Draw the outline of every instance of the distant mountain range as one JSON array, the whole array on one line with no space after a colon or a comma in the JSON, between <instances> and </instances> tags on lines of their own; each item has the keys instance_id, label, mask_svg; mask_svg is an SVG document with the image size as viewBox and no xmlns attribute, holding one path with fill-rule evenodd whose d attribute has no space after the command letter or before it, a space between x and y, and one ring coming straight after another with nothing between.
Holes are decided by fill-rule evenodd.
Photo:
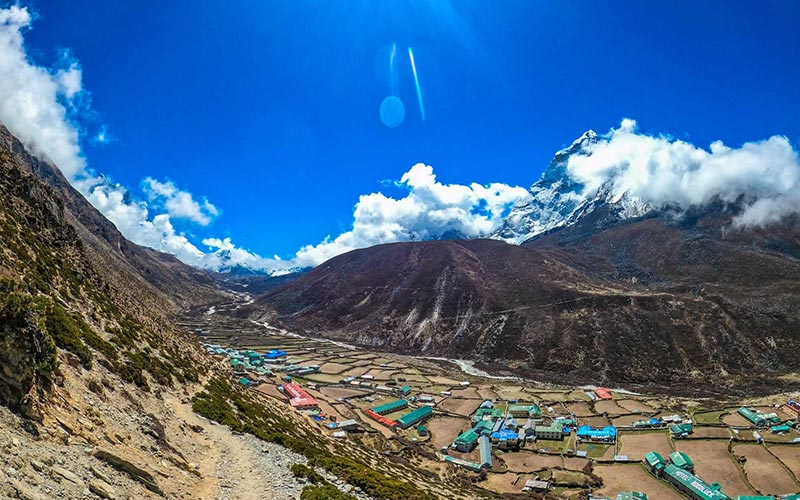
<instances>
[{"instance_id":1,"label":"distant mountain range","mask_svg":"<svg viewBox=\"0 0 800 500\"><path fill-rule=\"evenodd\" d=\"M487 368L561 380L660 385L689 390L700 388L752 388L761 384L782 385L781 374L800 368L800 259L800 222L795 216L766 228L737 229L731 222L745 204L716 201L686 210L653 206L627 194L613 194L609 183L590 193L567 172L567 161L574 155L587 154L600 138L591 130L556 155L540 179L530 187L530 199L516 205L491 240L446 240L389 244L354 251L335 257L295 280L280 285L238 312L258 319L285 324L293 329L404 353L466 358L483 362Z\"/></svg>"}]
</instances>

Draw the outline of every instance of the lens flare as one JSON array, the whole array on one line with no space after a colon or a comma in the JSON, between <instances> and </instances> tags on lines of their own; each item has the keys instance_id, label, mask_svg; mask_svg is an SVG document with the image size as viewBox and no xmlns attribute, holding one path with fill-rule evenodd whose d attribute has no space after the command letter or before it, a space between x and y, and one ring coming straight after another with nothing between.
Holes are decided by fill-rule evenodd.
<instances>
[{"instance_id":1,"label":"lens flare","mask_svg":"<svg viewBox=\"0 0 800 500\"><path fill-rule=\"evenodd\" d=\"M391 50L389 63L390 69L390 86L392 95L397 95L397 81L395 67L396 56L397 52L397 48L396 43L393 43Z\"/></svg>"},{"instance_id":2,"label":"lens flare","mask_svg":"<svg viewBox=\"0 0 800 500\"><path fill-rule=\"evenodd\" d=\"M422 121L426 121L426 116L425 111L421 89L414 57L413 52L411 47L408 48L409 57L414 78L420 111Z\"/></svg>"},{"instance_id":3,"label":"lens flare","mask_svg":"<svg viewBox=\"0 0 800 500\"><path fill-rule=\"evenodd\" d=\"M405 109L402 101L398 97L391 95L393 96L388 96L381 102L379 113L382 121L388 128L394 128L402 124L405 116Z\"/></svg>"}]
</instances>

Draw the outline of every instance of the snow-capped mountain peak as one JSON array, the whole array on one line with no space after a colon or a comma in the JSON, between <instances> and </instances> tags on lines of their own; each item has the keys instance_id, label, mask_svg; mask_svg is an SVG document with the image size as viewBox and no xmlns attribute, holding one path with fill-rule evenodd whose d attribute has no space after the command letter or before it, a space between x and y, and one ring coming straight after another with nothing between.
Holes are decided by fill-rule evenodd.
<instances>
[{"instance_id":1,"label":"snow-capped mountain peak","mask_svg":"<svg viewBox=\"0 0 800 500\"><path fill-rule=\"evenodd\" d=\"M587 192L586 186L572 176L568 170L569 159L577 155L591 155L593 146L603 140L595 131L588 130L567 147L557 152L540 179L529 188L529 196L517 203L506 218L501 227L491 236L508 242L519 244L535 236L559 227L572 225L581 217L591 212L600 204L614 205L616 215L621 218L639 217L651 209L650 205L624 193L614 193L611 179L594 192Z\"/></svg>"}]
</instances>

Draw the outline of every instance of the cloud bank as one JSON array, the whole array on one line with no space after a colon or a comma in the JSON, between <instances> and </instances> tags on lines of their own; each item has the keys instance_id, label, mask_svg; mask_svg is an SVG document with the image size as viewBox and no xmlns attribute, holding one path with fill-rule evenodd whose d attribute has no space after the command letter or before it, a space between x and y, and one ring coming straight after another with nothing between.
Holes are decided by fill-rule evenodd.
<instances>
[{"instance_id":1,"label":"cloud bank","mask_svg":"<svg viewBox=\"0 0 800 500\"><path fill-rule=\"evenodd\" d=\"M332 257L351 250L382 243L449 237L482 237L494 233L513 204L526 202L531 194L526 189L501 183L445 184L437 180L432 167L420 163L412 167L394 184L405 191L405 196L391 197L379 192L361 195L354 207L352 228L338 235L327 237L315 245L306 245L289 258L265 257L237 246L230 238L207 237L198 245L174 227L174 220L208 227L222 213L214 204L179 187L172 181L146 177L140 185L145 198L139 201L131 191L88 168L81 150L82 137L100 145L115 140L103 124L90 134L82 128L81 113L90 113L88 93L83 89L81 64L64 50L53 69L35 63L26 53L23 34L31 27L32 17L25 7L14 6L0 10L0 120L35 154L52 159L73 185L131 241L173 254L188 264L209 269L242 266L281 273L297 267L315 266ZM744 198L747 207L735 222L741 225L768 224L800 209L800 160L787 138L779 136L733 148L716 141L706 149L666 137L638 133L635 121L625 119L586 154L569 158L568 174L586 186L585 196L605 187L618 195L627 193L653 205L671 204L684 208L718 198L729 202Z\"/></svg>"},{"instance_id":2,"label":"cloud bank","mask_svg":"<svg viewBox=\"0 0 800 500\"><path fill-rule=\"evenodd\" d=\"M526 189L499 183L484 185L473 183L469 185L443 184L437 181L432 167L420 163L415 165L403 175L397 185L408 190L408 194L404 197L397 199L386 196L380 192L362 195L355 207L352 229L334 238L329 237L317 245L309 245L300 249L293 260L299 266L311 266L316 265L336 255L355 249L390 242L423 240L448 236L473 237L485 236L497 229L514 203L529 196Z\"/></svg>"},{"instance_id":3,"label":"cloud bank","mask_svg":"<svg viewBox=\"0 0 800 500\"><path fill-rule=\"evenodd\" d=\"M65 53L60 66L52 70L34 64L29 60L24 48L22 32L31 25L32 17L25 7L13 6L0 10L0 92L0 120L35 154L49 157L70 180L85 170L86 163L81 153L78 129L71 120L66 106L70 106L82 90L81 71L76 61L69 61Z\"/></svg>"},{"instance_id":4,"label":"cloud bank","mask_svg":"<svg viewBox=\"0 0 800 500\"><path fill-rule=\"evenodd\" d=\"M137 201L127 189L90 170L81 151L80 141L85 132L81 127L81 113L92 115L88 107L88 93L83 89L81 65L66 51L61 51L56 67L50 68L37 64L27 55L23 35L31 26L33 17L26 7L13 6L0 10L0 115L0 120L33 154L51 160L72 184L128 238L136 243L173 254L188 264L207 267L220 260L213 252L203 252L184 235L176 231L172 220L180 219L204 226L210 224L221 212L205 198L199 200L187 191L178 189L172 181L159 181L151 177L145 178L141 185L148 201ZM90 140L96 143L107 143L114 139L103 124Z\"/></svg>"},{"instance_id":5,"label":"cloud bank","mask_svg":"<svg viewBox=\"0 0 800 500\"><path fill-rule=\"evenodd\" d=\"M176 218L183 218L204 226L210 224L214 218L219 217L219 210L205 198L201 201L197 201L190 192L178 189L172 181L161 182L151 177L146 177L143 182L143 189L152 203L158 203L163 205L169 215Z\"/></svg>"},{"instance_id":6,"label":"cloud bank","mask_svg":"<svg viewBox=\"0 0 800 500\"><path fill-rule=\"evenodd\" d=\"M774 136L762 141L749 142L735 148L724 145L721 141L713 142L707 150L686 142L663 136L653 136L637 132L635 120L625 119L618 128L612 130L598 143L590 147L588 155L578 155L570 158L567 166L569 174L587 187L585 193L592 193L603 187L609 188L616 196L626 193L655 206L673 205L682 208L703 204L715 199L732 202L743 199L746 206L734 223L742 225L760 225L776 222L786 215L800 211L800 160L787 137Z\"/></svg>"},{"instance_id":7,"label":"cloud bank","mask_svg":"<svg viewBox=\"0 0 800 500\"><path fill-rule=\"evenodd\" d=\"M474 183L470 185L443 184L437 181L432 168L421 164L413 166L396 184L409 192L398 200L378 192L361 196L355 207L353 229L334 237L328 237L318 244L304 246L290 259L264 257L236 246L230 238L208 237L201 242L205 251L174 228L173 221L179 219L202 226L209 226L220 214L220 210L206 198L197 198L171 181L147 177L140 184L146 199L137 201L129 190L88 169L80 147L81 136L85 135L72 111L80 106L85 95L80 64L66 52L62 52L58 68L49 68L38 65L26 54L22 33L31 26L32 17L26 8L16 6L0 10L0 85L0 120L34 153L51 159L77 189L133 242L173 254L188 264L213 269L237 265L282 272L295 267L314 266L340 253L380 243L426 239L449 235L471 237L487 235L497 227L504 213L516 200L527 195L526 189L499 184L482 185ZM90 139L96 143L107 143L112 137L102 124Z\"/></svg>"}]
</instances>

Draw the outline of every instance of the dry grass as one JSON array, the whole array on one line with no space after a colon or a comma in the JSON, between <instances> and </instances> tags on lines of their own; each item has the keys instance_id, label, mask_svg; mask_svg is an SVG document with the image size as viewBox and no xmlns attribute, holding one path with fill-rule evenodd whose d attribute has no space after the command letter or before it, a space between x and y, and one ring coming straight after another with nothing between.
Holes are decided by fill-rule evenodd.
<instances>
[{"instance_id":1,"label":"dry grass","mask_svg":"<svg viewBox=\"0 0 800 500\"><path fill-rule=\"evenodd\" d=\"M595 411L598 413L606 413L611 416L616 415L621 415L630 412L619 406L615 401L611 400L605 400L603 401L599 401L595 403Z\"/></svg>"},{"instance_id":2,"label":"dry grass","mask_svg":"<svg viewBox=\"0 0 800 500\"><path fill-rule=\"evenodd\" d=\"M611 424L608 418L601 416L594 416L592 417L579 417L578 421L580 425L589 425L595 427L601 427L606 426Z\"/></svg>"},{"instance_id":3,"label":"dry grass","mask_svg":"<svg viewBox=\"0 0 800 500\"><path fill-rule=\"evenodd\" d=\"M579 417L587 416L591 416L596 414L590 407L589 403L583 402L579 402L577 403L573 403L567 404L567 410Z\"/></svg>"},{"instance_id":4,"label":"dry grass","mask_svg":"<svg viewBox=\"0 0 800 500\"><path fill-rule=\"evenodd\" d=\"M631 412L639 411L643 413L652 413L656 409L642 401L636 400L620 400L616 402L619 406Z\"/></svg>"},{"instance_id":5,"label":"dry grass","mask_svg":"<svg viewBox=\"0 0 800 500\"><path fill-rule=\"evenodd\" d=\"M450 387L458 385L459 381L454 379L442 376L429 376L428 378L432 383Z\"/></svg>"},{"instance_id":6,"label":"dry grass","mask_svg":"<svg viewBox=\"0 0 800 500\"><path fill-rule=\"evenodd\" d=\"M737 413L734 412L727 415L722 418L723 423L730 426L745 427L753 425L747 420Z\"/></svg>"},{"instance_id":7,"label":"dry grass","mask_svg":"<svg viewBox=\"0 0 800 500\"><path fill-rule=\"evenodd\" d=\"M462 430L466 430L469 426L466 420L453 417L439 417L438 416L429 420L426 424L431 435L431 443L437 450L450 445Z\"/></svg>"},{"instance_id":8,"label":"dry grass","mask_svg":"<svg viewBox=\"0 0 800 500\"><path fill-rule=\"evenodd\" d=\"M531 472L552 467L559 467L563 466L562 457L555 455L549 455L539 454L523 451L517 452L505 453L500 457L506 465L509 470L515 472Z\"/></svg>"},{"instance_id":9,"label":"dry grass","mask_svg":"<svg viewBox=\"0 0 800 500\"><path fill-rule=\"evenodd\" d=\"M730 496L739 495L751 495L755 493L744 481L738 468L727 449L728 441L721 441L682 440L675 442L677 449L688 454L695 464L697 474L707 482L717 482L721 484L724 492Z\"/></svg>"},{"instance_id":10,"label":"dry grass","mask_svg":"<svg viewBox=\"0 0 800 500\"><path fill-rule=\"evenodd\" d=\"M514 473L506 473L502 474L490 473L485 481L478 483L480 487L496 493L504 494L513 493L521 493L527 479L526 477L519 477L519 475Z\"/></svg>"},{"instance_id":11,"label":"dry grass","mask_svg":"<svg viewBox=\"0 0 800 500\"><path fill-rule=\"evenodd\" d=\"M794 480L777 459L773 456L762 445L737 445L732 448L735 455L745 457L744 469L749 481L761 494L780 495L798 492L800 488Z\"/></svg>"},{"instance_id":12,"label":"dry grass","mask_svg":"<svg viewBox=\"0 0 800 500\"><path fill-rule=\"evenodd\" d=\"M481 400L473 399L462 399L448 398L440 403L437 407L446 411L457 414L467 416L471 415L481 404Z\"/></svg>"},{"instance_id":13,"label":"dry grass","mask_svg":"<svg viewBox=\"0 0 800 500\"><path fill-rule=\"evenodd\" d=\"M497 393L489 386L477 386L477 391L481 398L484 399L493 400L498 399Z\"/></svg>"},{"instance_id":14,"label":"dry grass","mask_svg":"<svg viewBox=\"0 0 800 500\"><path fill-rule=\"evenodd\" d=\"M644 455L650 451L655 451L666 457L673 450L669 442L669 438L667 432L622 432L619 437L621 445L620 454L628 455L631 460L640 460L644 458Z\"/></svg>"},{"instance_id":15,"label":"dry grass","mask_svg":"<svg viewBox=\"0 0 800 500\"><path fill-rule=\"evenodd\" d=\"M368 393L367 391L353 389L333 387L325 387L321 389L322 393L331 398L336 399L342 398L344 399L362 396Z\"/></svg>"},{"instance_id":16,"label":"dry grass","mask_svg":"<svg viewBox=\"0 0 800 500\"><path fill-rule=\"evenodd\" d=\"M693 434L689 437L694 438L707 438L711 437L716 438L729 438L731 434L728 428L720 427L694 427Z\"/></svg>"},{"instance_id":17,"label":"dry grass","mask_svg":"<svg viewBox=\"0 0 800 500\"><path fill-rule=\"evenodd\" d=\"M636 415L627 415L619 417L613 418L612 421L613 425L618 426L630 426L634 422L642 420L648 418L640 413Z\"/></svg>"},{"instance_id":18,"label":"dry grass","mask_svg":"<svg viewBox=\"0 0 800 500\"><path fill-rule=\"evenodd\" d=\"M616 494L622 491L646 491L650 498L661 500L684 500L686 499L664 482L647 473L639 464L630 464L628 465L596 465L593 472L603 479L603 487L596 491L596 494L608 496L613 498Z\"/></svg>"},{"instance_id":19,"label":"dry grass","mask_svg":"<svg viewBox=\"0 0 800 500\"><path fill-rule=\"evenodd\" d=\"M798 480L800 480L800 446L772 446L768 449L781 460L793 473Z\"/></svg>"},{"instance_id":20,"label":"dry grass","mask_svg":"<svg viewBox=\"0 0 800 500\"><path fill-rule=\"evenodd\" d=\"M463 398L476 399L483 400L477 389L473 387L462 388L461 386L457 386L453 388L453 395Z\"/></svg>"},{"instance_id":21,"label":"dry grass","mask_svg":"<svg viewBox=\"0 0 800 500\"><path fill-rule=\"evenodd\" d=\"M320 369L322 373L329 374L337 375L351 368L350 365L333 362L328 362L321 365Z\"/></svg>"}]
</instances>

